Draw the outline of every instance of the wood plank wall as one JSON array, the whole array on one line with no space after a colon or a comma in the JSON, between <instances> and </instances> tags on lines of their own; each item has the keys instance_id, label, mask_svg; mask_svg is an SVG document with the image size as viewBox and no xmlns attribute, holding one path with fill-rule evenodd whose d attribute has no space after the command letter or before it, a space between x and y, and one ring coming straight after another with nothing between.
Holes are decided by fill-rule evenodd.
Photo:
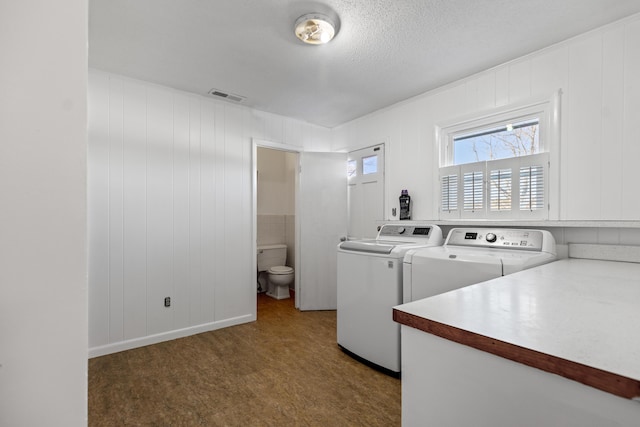
<instances>
[{"instance_id":1,"label":"wood plank wall","mask_svg":"<svg viewBox=\"0 0 640 427\"><path fill-rule=\"evenodd\" d=\"M88 212L89 222L89 354L95 356L255 319L255 289L252 247L252 138L295 146L305 150L326 150L330 147L329 130L291 119L91 69L89 80ZM171 307L164 307L164 299L171 296Z\"/></svg>"}]
</instances>

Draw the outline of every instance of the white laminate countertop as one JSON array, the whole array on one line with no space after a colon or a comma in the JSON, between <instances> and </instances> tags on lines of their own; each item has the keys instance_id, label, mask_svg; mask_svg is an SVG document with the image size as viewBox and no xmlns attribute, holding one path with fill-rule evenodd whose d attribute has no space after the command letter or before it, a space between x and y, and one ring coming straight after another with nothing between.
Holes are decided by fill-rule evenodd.
<instances>
[{"instance_id":1,"label":"white laminate countertop","mask_svg":"<svg viewBox=\"0 0 640 427\"><path fill-rule=\"evenodd\" d=\"M395 307L394 317L398 322L434 333L427 327L416 326L422 319L432 324L509 344L516 349L520 348L553 357L550 364L567 361L631 379L636 390L640 380L640 264L621 262L574 259L565 259L510 275ZM556 372L553 367L548 371L571 377L571 373ZM464 344L468 343L453 339Z\"/></svg>"}]
</instances>

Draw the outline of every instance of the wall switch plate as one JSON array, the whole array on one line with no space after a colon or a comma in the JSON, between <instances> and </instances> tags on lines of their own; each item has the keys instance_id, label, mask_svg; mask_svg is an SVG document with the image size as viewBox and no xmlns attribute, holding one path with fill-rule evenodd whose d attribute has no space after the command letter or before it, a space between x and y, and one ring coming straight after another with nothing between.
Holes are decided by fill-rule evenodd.
<instances>
[{"instance_id":1,"label":"wall switch plate","mask_svg":"<svg viewBox=\"0 0 640 427\"><path fill-rule=\"evenodd\" d=\"M164 302L164 306L166 307L170 307L171 303L171 298L169 297L165 297Z\"/></svg>"}]
</instances>

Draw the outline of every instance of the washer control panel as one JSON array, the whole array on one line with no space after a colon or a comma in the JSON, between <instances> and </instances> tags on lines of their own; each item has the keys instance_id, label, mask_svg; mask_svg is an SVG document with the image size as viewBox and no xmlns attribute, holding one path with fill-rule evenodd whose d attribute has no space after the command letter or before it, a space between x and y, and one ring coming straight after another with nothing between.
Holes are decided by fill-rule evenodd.
<instances>
[{"instance_id":1,"label":"washer control panel","mask_svg":"<svg viewBox=\"0 0 640 427\"><path fill-rule=\"evenodd\" d=\"M472 228L455 228L450 231L445 245L477 247L491 247L505 249L513 249L537 251L541 251L543 247L544 233L539 230L515 229L494 229Z\"/></svg>"},{"instance_id":2,"label":"washer control panel","mask_svg":"<svg viewBox=\"0 0 640 427\"><path fill-rule=\"evenodd\" d=\"M401 236L412 237L429 237L432 227L430 226L401 225L390 224L386 224L381 227L377 238L384 237L397 237Z\"/></svg>"}]
</instances>

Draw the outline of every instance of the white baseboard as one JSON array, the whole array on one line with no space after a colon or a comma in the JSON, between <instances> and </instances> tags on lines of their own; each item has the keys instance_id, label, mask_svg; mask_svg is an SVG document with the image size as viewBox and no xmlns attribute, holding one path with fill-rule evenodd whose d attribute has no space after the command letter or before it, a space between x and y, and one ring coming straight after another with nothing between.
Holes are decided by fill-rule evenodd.
<instances>
[{"instance_id":1,"label":"white baseboard","mask_svg":"<svg viewBox=\"0 0 640 427\"><path fill-rule=\"evenodd\" d=\"M123 341L90 348L88 352L88 357L92 358L123 351L145 346L184 337L246 323L256 320L256 316L251 314L245 315L223 320L165 332Z\"/></svg>"}]
</instances>

